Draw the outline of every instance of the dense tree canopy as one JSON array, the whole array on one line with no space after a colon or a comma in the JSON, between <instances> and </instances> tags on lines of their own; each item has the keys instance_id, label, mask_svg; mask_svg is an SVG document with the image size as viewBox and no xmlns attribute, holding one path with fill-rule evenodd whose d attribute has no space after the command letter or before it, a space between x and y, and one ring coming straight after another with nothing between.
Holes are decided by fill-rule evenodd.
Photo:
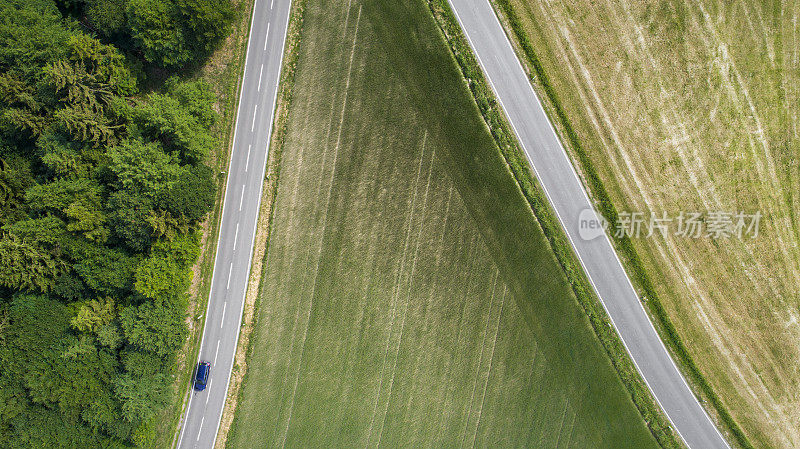
<instances>
[{"instance_id":1,"label":"dense tree canopy","mask_svg":"<svg viewBox=\"0 0 800 449\"><path fill-rule=\"evenodd\" d=\"M134 68L142 61L174 68L203 57L224 37L233 13L229 1L173 0L0 0L0 273L0 448L104 448L149 447L154 439L155 419L169 397L176 357L188 334L185 321L191 269L201 251L197 225L211 208L216 196L216 182L205 162L216 144L210 130L216 119L213 94L206 84L174 77L145 95L139 91Z\"/></svg>"},{"instance_id":2,"label":"dense tree canopy","mask_svg":"<svg viewBox=\"0 0 800 449\"><path fill-rule=\"evenodd\" d=\"M60 0L61 6L77 15L84 24L104 38L112 40L120 46L139 52L146 61L167 68L179 68L189 63L204 60L228 34L230 25L234 15L234 10L230 0Z\"/></svg>"}]
</instances>

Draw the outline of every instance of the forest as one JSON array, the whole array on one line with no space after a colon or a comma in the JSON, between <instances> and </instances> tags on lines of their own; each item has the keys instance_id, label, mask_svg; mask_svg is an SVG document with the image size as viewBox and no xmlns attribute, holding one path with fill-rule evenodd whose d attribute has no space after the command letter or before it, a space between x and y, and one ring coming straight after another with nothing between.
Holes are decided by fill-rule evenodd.
<instances>
[{"instance_id":1,"label":"forest","mask_svg":"<svg viewBox=\"0 0 800 449\"><path fill-rule=\"evenodd\" d=\"M217 119L211 87L191 75L228 34L235 11L229 0L0 0L0 448L107 448L150 447L155 436L155 417L166 405L167 391L177 378L176 357L187 339L188 288L200 249L199 226L216 199L217 175L206 165L218 143L209 130Z\"/></svg>"}]
</instances>

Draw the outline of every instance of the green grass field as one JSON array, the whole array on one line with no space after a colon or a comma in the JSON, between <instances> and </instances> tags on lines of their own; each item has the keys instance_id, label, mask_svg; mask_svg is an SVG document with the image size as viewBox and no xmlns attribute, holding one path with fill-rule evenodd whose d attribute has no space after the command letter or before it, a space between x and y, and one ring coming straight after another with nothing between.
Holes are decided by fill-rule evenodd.
<instances>
[{"instance_id":1,"label":"green grass field","mask_svg":"<svg viewBox=\"0 0 800 449\"><path fill-rule=\"evenodd\" d=\"M488 446L648 448L657 447L589 325L528 206L497 149L424 2L420 1L311 2L307 5L281 173L247 373L227 447L439 447Z\"/></svg>"}]
</instances>

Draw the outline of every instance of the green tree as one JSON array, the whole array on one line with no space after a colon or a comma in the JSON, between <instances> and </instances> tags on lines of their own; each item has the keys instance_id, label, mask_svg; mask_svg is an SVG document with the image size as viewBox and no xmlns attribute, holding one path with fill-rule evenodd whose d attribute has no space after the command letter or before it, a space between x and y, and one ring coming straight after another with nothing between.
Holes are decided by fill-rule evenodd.
<instances>
[{"instance_id":1,"label":"green tree","mask_svg":"<svg viewBox=\"0 0 800 449\"><path fill-rule=\"evenodd\" d=\"M0 262L0 448L69 447L114 449L153 445L159 414L170 397L176 353L186 340L186 292L200 248L196 225L213 205L216 183L210 169L203 165L215 143L210 130L218 117L212 106L216 100L209 84L172 77L161 85L150 83L151 93L135 98L141 57L172 68L202 60L224 36L233 12L229 1L159 0L0 0ZM83 31L87 26L109 39L102 42ZM126 45L127 57L110 41Z\"/></svg>"},{"instance_id":2,"label":"green tree","mask_svg":"<svg viewBox=\"0 0 800 449\"><path fill-rule=\"evenodd\" d=\"M92 180L87 178L81 178L69 179L63 178L48 183L38 184L28 189L26 193L26 202L34 208L39 210L63 213L72 203L86 197L92 200L100 197L102 187Z\"/></svg>"},{"instance_id":3,"label":"green tree","mask_svg":"<svg viewBox=\"0 0 800 449\"><path fill-rule=\"evenodd\" d=\"M0 238L0 258L3 262L0 266L0 285L19 290L46 292L52 289L58 276L67 270L64 261L53 257L50 253L39 246L27 242L13 234L5 233Z\"/></svg>"},{"instance_id":4,"label":"green tree","mask_svg":"<svg viewBox=\"0 0 800 449\"><path fill-rule=\"evenodd\" d=\"M71 104L57 110L53 113L53 117L55 124L73 139L91 145L97 146L114 144L117 140L116 133L120 126L112 124L108 118L100 111L92 110L90 106L79 104ZM43 134L37 130L34 130L37 136Z\"/></svg>"},{"instance_id":5,"label":"green tree","mask_svg":"<svg viewBox=\"0 0 800 449\"><path fill-rule=\"evenodd\" d=\"M122 417L131 422L141 422L150 419L158 410L166 405L166 391L168 384L168 378L163 373L159 372L149 376L135 376L129 373L122 374L115 379L114 386L115 395L122 401Z\"/></svg>"},{"instance_id":6,"label":"green tree","mask_svg":"<svg viewBox=\"0 0 800 449\"><path fill-rule=\"evenodd\" d=\"M11 155L3 157L0 150L0 225L12 222L23 218L26 213L26 206L24 198L24 193L34 182L29 163L16 156Z\"/></svg>"},{"instance_id":7,"label":"green tree","mask_svg":"<svg viewBox=\"0 0 800 449\"><path fill-rule=\"evenodd\" d=\"M56 255L60 255L60 249L68 238L65 224L63 220L53 215L48 214L37 218L26 218L4 226L2 229L20 238L29 243L49 250Z\"/></svg>"},{"instance_id":8,"label":"green tree","mask_svg":"<svg viewBox=\"0 0 800 449\"><path fill-rule=\"evenodd\" d=\"M181 235L170 241L161 241L154 245L150 256L141 263L137 269L135 285L136 290L144 296L151 299L161 299L174 301L183 297L184 292L188 289L192 276L191 265L199 254L199 239L196 233Z\"/></svg>"},{"instance_id":9,"label":"green tree","mask_svg":"<svg viewBox=\"0 0 800 449\"><path fill-rule=\"evenodd\" d=\"M105 242L108 238L110 232L106 225L107 218L104 212L100 207L98 198L96 202L86 201L77 201L70 204L64 212L66 216L70 221L67 226L67 230L82 233L87 239L101 242Z\"/></svg>"},{"instance_id":10,"label":"green tree","mask_svg":"<svg viewBox=\"0 0 800 449\"><path fill-rule=\"evenodd\" d=\"M119 243L133 251L142 252L148 249L152 241L153 231L148 219L153 209L153 200L150 196L135 190L121 190L111 194L108 202L109 216L109 222L114 236Z\"/></svg>"},{"instance_id":11,"label":"green tree","mask_svg":"<svg viewBox=\"0 0 800 449\"><path fill-rule=\"evenodd\" d=\"M151 352L172 362L175 354L185 340L188 333L185 321L186 312L184 307L167 300L158 299L147 301L137 306L127 306L121 313L121 322L125 337L129 344L138 350Z\"/></svg>"},{"instance_id":12,"label":"green tree","mask_svg":"<svg viewBox=\"0 0 800 449\"><path fill-rule=\"evenodd\" d=\"M127 10L127 14L133 40L141 50L146 60L165 67L177 68L184 65L192 58L186 42L187 37L183 35L183 28L173 19L176 15L174 2L166 0L129 0Z\"/></svg>"},{"instance_id":13,"label":"green tree","mask_svg":"<svg viewBox=\"0 0 800 449\"><path fill-rule=\"evenodd\" d=\"M85 2L85 7L84 12L87 19L96 30L105 36L110 37L119 35L127 31L127 21L126 16L127 0L94 0Z\"/></svg>"},{"instance_id":14,"label":"green tree","mask_svg":"<svg viewBox=\"0 0 800 449\"><path fill-rule=\"evenodd\" d=\"M194 165L206 159L216 141L208 130L216 119L216 114L211 107L212 103L209 85L203 82L179 83L173 80L167 83L169 89L167 94L155 93L148 95L147 99L126 111L135 127L132 132L139 133L144 140L160 142L165 152L179 158L182 162Z\"/></svg>"},{"instance_id":15,"label":"green tree","mask_svg":"<svg viewBox=\"0 0 800 449\"><path fill-rule=\"evenodd\" d=\"M10 429L4 433L3 447L16 449L35 448L87 448L123 449L131 447L118 440L96 433L93 429L74 417L64 415L58 411L39 405L30 405L21 413L13 417L10 421Z\"/></svg>"},{"instance_id":16,"label":"green tree","mask_svg":"<svg viewBox=\"0 0 800 449\"><path fill-rule=\"evenodd\" d=\"M105 156L105 151L99 151L94 147L86 145L70 138L67 133L63 133L52 130L48 130L37 139L36 145L41 155L41 161L48 170L52 176L65 178L69 177L86 178L91 176L95 167Z\"/></svg>"},{"instance_id":17,"label":"green tree","mask_svg":"<svg viewBox=\"0 0 800 449\"><path fill-rule=\"evenodd\" d=\"M72 269L79 275L85 284L99 296L123 296L132 290L134 270L138 263L138 258L130 255L118 249L95 245L85 241L75 241L65 250L73 261Z\"/></svg>"},{"instance_id":18,"label":"green tree","mask_svg":"<svg viewBox=\"0 0 800 449\"><path fill-rule=\"evenodd\" d=\"M142 51L146 60L168 68L178 68L192 61L204 59L229 32L234 13L233 7L229 0L204 1L192 0L130 0L127 9L131 36Z\"/></svg>"},{"instance_id":19,"label":"green tree","mask_svg":"<svg viewBox=\"0 0 800 449\"><path fill-rule=\"evenodd\" d=\"M219 116L213 107L216 99L211 87L208 83L202 80L188 81L183 81L177 77L173 76L166 81L165 86L166 91L170 97L175 98L186 111L197 119L200 126L206 130L210 129L217 120Z\"/></svg>"},{"instance_id":20,"label":"green tree","mask_svg":"<svg viewBox=\"0 0 800 449\"><path fill-rule=\"evenodd\" d=\"M181 233L186 233L189 228L187 220L183 215L173 216L170 211L162 210L153 210L147 218L147 222L153 230L153 236L156 238L165 238L171 240Z\"/></svg>"},{"instance_id":21,"label":"green tree","mask_svg":"<svg viewBox=\"0 0 800 449\"><path fill-rule=\"evenodd\" d=\"M151 299L156 299L161 298L166 299L173 298L187 288L190 281L190 273L185 272L172 258L160 256L151 256L143 261L137 268L135 286L136 290L144 296Z\"/></svg>"},{"instance_id":22,"label":"green tree","mask_svg":"<svg viewBox=\"0 0 800 449\"><path fill-rule=\"evenodd\" d=\"M187 170L172 187L163 194L159 202L161 207L169 211L173 217L185 217L188 223L195 223L204 217L212 208L216 197L216 186L211 169L204 165L198 165Z\"/></svg>"},{"instance_id":23,"label":"green tree","mask_svg":"<svg viewBox=\"0 0 800 449\"><path fill-rule=\"evenodd\" d=\"M109 149L109 155L111 162L111 169L116 176L120 188L138 191L155 198L160 192L168 190L176 183L181 171L180 166L173 162L172 158L163 152L159 144L155 143L145 143L138 139L131 139Z\"/></svg>"},{"instance_id":24,"label":"green tree","mask_svg":"<svg viewBox=\"0 0 800 449\"><path fill-rule=\"evenodd\" d=\"M65 44L68 51L67 58L46 65L44 70L46 78L59 93L65 93L69 103L89 105L93 110L110 105L115 95L128 96L136 93L136 81L126 64L124 57L114 46L105 44L85 34L73 33Z\"/></svg>"},{"instance_id":25,"label":"green tree","mask_svg":"<svg viewBox=\"0 0 800 449\"><path fill-rule=\"evenodd\" d=\"M83 234L86 238L100 242L105 242L110 232L106 224L106 217L102 204L103 187L93 180L88 178L62 178L48 183L36 185L28 189L26 193L26 200L35 209L59 213L67 222L66 230Z\"/></svg>"},{"instance_id":26,"label":"green tree","mask_svg":"<svg viewBox=\"0 0 800 449\"><path fill-rule=\"evenodd\" d=\"M195 57L202 57L208 55L216 48L217 44L229 34L232 21L234 17L234 9L230 0L174 0L180 16L176 18L187 32L186 36L193 36L189 44Z\"/></svg>"},{"instance_id":27,"label":"green tree","mask_svg":"<svg viewBox=\"0 0 800 449\"><path fill-rule=\"evenodd\" d=\"M10 325L7 348L14 356L6 359L10 369L26 388L28 397L34 402L44 404L57 404L60 398L59 384L60 374L56 372L60 367L58 361L67 345L63 337L69 326L67 308L62 304L44 296L34 295L14 295L9 310Z\"/></svg>"},{"instance_id":28,"label":"green tree","mask_svg":"<svg viewBox=\"0 0 800 449\"><path fill-rule=\"evenodd\" d=\"M97 299L92 299L84 302L79 308L77 313L70 321L71 326L81 333L96 333L104 326L112 323L118 316L118 308L113 298L108 297Z\"/></svg>"},{"instance_id":29,"label":"green tree","mask_svg":"<svg viewBox=\"0 0 800 449\"><path fill-rule=\"evenodd\" d=\"M41 67L48 63L65 57L67 52L64 43L68 41L72 31L63 26L63 19L54 2L49 0L16 0L0 2L0 17L4 17L0 24L0 67L12 67L25 78L38 75Z\"/></svg>"}]
</instances>

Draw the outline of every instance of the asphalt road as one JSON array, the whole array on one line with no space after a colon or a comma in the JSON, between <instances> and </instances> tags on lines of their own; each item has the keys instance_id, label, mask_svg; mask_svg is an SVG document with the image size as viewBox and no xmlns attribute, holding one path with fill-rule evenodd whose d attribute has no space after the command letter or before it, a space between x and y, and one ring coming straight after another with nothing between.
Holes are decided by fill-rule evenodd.
<instances>
[{"instance_id":1,"label":"asphalt road","mask_svg":"<svg viewBox=\"0 0 800 449\"><path fill-rule=\"evenodd\" d=\"M199 356L200 360L211 361L212 368L208 386L204 392L191 391L178 442L179 449L213 448L223 410L240 329L262 189L265 173L268 149L291 0L255 0L231 155L209 299Z\"/></svg>"},{"instance_id":2,"label":"asphalt road","mask_svg":"<svg viewBox=\"0 0 800 449\"><path fill-rule=\"evenodd\" d=\"M451 5L531 164L597 293L638 369L664 411L683 440L692 449L727 449L728 445L692 392L671 358L653 326L627 276L606 234L601 231L593 232L586 224L600 222L583 187L570 162L488 0L449 0Z\"/></svg>"}]
</instances>

